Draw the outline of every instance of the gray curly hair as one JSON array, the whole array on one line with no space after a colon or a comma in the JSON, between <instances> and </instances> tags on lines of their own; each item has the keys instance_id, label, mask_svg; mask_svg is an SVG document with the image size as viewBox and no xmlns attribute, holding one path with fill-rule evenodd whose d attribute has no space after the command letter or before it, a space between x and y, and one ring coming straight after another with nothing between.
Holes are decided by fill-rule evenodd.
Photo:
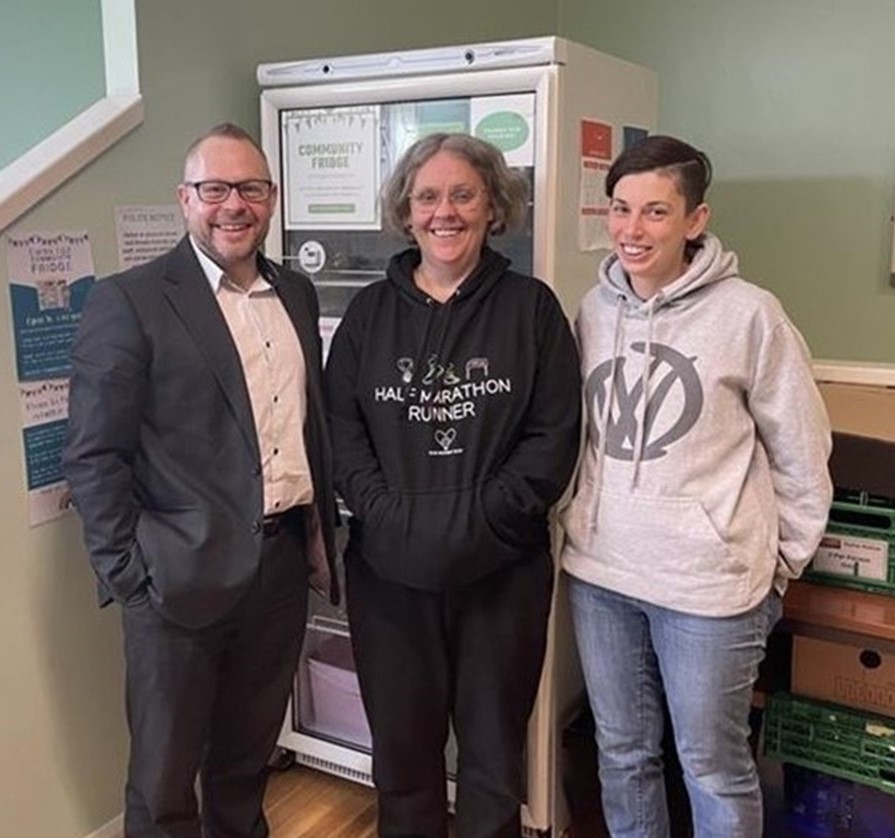
<instances>
[{"instance_id":1,"label":"gray curly hair","mask_svg":"<svg viewBox=\"0 0 895 838\"><path fill-rule=\"evenodd\" d=\"M383 224L388 231L413 238L408 235L408 220L410 216L410 197L418 171L438 152L445 151L464 159L477 171L484 181L494 217L487 231L493 235L499 235L507 230L519 228L526 216L530 187L524 175L508 167L501 151L490 143L467 134L459 133L433 133L417 141L404 153L383 187L381 197Z\"/></svg>"}]
</instances>

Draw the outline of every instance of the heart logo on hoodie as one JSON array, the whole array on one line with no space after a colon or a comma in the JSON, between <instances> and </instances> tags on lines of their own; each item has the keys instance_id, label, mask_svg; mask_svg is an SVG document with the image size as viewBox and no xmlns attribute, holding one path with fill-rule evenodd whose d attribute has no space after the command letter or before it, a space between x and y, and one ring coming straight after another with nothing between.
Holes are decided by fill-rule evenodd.
<instances>
[{"instance_id":1,"label":"heart logo on hoodie","mask_svg":"<svg viewBox=\"0 0 895 838\"><path fill-rule=\"evenodd\" d=\"M437 444L438 444L446 451L449 449L456 438L457 433L455 428L450 428L446 430L439 429L434 432L434 438Z\"/></svg>"}]
</instances>

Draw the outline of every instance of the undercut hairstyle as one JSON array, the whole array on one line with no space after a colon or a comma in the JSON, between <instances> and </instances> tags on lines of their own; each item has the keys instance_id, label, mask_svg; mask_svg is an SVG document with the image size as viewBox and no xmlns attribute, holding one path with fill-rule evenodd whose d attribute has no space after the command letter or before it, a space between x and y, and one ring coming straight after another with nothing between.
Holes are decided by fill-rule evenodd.
<instances>
[{"instance_id":1,"label":"undercut hairstyle","mask_svg":"<svg viewBox=\"0 0 895 838\"><path fill-rule=\"evenodd\" d=\"M526 177L520 172L509 168L501 151L490 143L464 133L433 133L415 142L401 157L381 191L381 204L384 227L391 232L409 237L408 224L410 216L410 199L417 173L438 152L444 151L463 159L473 167L483 179L494 218L488 228L489 235L497 235L522 226L527 214L530 188Z\"/></svg>"},{"instance_id":2,"label":"undercut hairstyle","mask_svg":"<svg viewBox=\"0 0 895 838\"><path fill-rule=\"evenodd\" d=\"M188 168L198 149L206 140L213 138L225 138L243 142L250 144L267 164L267 157L257 140L244 129L234 123L226 122L214 126L208 131L193 141L187 150L185 157L184 171Z\"/></svg>"},{"instance_id":3,"label":"undercut hairstyle","mask_svg":"<svg viewBox=\"0 0 895 838\"><path fill-rule=\"evenodd\" d=\"M678 190L685 200L687 213L691 212L704 202L705 196L712 179L712 166L707 154L674 137L662 135L653 135L636 142L620 154L611 165L605 181L605 190L607 197L612 198L617 182L626 175L648 172L665 172L675 179Z\"/></svg>"}]
</instances>

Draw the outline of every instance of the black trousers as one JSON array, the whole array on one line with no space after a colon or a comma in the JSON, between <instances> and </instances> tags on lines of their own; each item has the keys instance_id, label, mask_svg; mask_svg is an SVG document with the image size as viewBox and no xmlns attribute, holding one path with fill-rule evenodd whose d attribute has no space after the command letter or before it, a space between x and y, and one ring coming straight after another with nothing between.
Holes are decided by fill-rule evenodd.
<instances>
[{"instance_id":1,"label":"black trousers","mask_svg":"<svg viewBox=\"0 0 895 838\"><path fill-rule=\"evenodd\" d=\"M123 608L128 722L132 738L126 793L125 834L129 838L263 838L269 834L262 810L267 764L281 727L302 641L307 613L307 566L304 537L299 523L264 539L259 570L250 589L232 612L213 625L193 631L165 621L148 600ZM198 772L202 797L201 817L194 790Z\"/></svg>"},{"instance_id":2,"label":"black trousers","mask_svg":"<svg viewBox=\"0 0 895 838\"><path fill-rule=\"evenodd\" d=\"M458 763L455 832L457 838L519 838L521 830L520 808L525 792L524 750L528 720L534 704L544 656L553 577L551 558L545 555L512 565L460 590L440 592L416 590L382 580L362 561L354 558L346 565L349 618L361 690L373 734L373 775L378 794L380 838L447 838L446 775L444 753L451 721L457 737Z\"/></svg>"}]
</instances>

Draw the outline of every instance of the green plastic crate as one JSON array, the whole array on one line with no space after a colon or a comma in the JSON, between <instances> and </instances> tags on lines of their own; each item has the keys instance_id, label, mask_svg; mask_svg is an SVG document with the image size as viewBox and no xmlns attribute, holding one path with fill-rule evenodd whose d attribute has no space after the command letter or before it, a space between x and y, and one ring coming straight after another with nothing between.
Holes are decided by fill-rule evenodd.
<instances>
[{"instance_id":1,"label":"green plastic crate","mask_svg":"<svg viewBox=\"0 0 895 838\"><path fill-rule=\"evenodd\" d=\"M895 500L860 492L837 491L830 513L826 533L815 557L803 576L810 581L873 592L895 594Z\"/></svg>"},{"instance_id":2,"label":"green plastic crate","mask_svg":"<svg viewBox=\"0 0 895 838\"><path fill-rule=\"evenodd\" d=\"M775 693L770 697L765 714L764 751L769 757L870 786L895 796L895 721L834 704L807 699L788 693Z\"/></svg>"}]
</instances>

